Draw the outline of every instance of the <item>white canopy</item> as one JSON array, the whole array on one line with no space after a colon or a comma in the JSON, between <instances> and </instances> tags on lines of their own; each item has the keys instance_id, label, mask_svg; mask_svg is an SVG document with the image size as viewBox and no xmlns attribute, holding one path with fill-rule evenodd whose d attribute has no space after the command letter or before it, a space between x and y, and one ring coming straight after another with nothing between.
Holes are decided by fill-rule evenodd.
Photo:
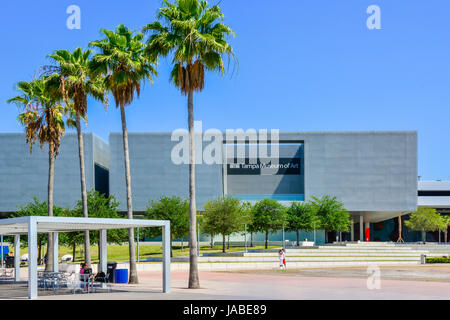
<instances>
[{"instance_id":1,"label":"white canopy","mask_svg":"<svg viewBox=\"0 0 450 320\"><path fill-rule=\"evenodd\" d=\"M55 245L54 247L53 258L54 271L58 271L58 233L91 230L100 230L100 236L101 247L100 258L100 271L106 272L107 263L106 236L107 230L116 229L142 228L149 227L162 227L163 231L163 292L170 292L170 221L154 220L124 219L82 218L37 216L22 217L7 219L0 219L0 235L15 235L14 245L15 251L15 281L20 281L20 235L28 235L29 269L28 291L30 300L37 297L37 233L52 233Z\"/></svg>"}]
</instances>

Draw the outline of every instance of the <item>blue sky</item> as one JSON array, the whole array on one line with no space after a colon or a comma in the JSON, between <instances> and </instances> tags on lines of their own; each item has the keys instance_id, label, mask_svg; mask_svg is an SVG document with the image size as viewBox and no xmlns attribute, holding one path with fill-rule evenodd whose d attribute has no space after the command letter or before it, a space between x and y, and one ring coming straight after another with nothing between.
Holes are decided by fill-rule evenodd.
<instances>
[{"instance_id":1,"label":"blue sky","mask_svg":"<svg viewBox=\"0 0 450 320\"><path fill-rule=\"evenodd\" d=\"M355 130L417 130L419 134L419 174L425 179L450 179L450 20L448 14L450 7L448 0L344 0L290 0L280 1L258 0L222 0L220 5L226 17L225 22L236 31L237 37L231 41L239 61L239 70L224 77L208 73L205 91L195 96L195 119L203 121L203 129L256 128L308 131ZM14 84L21 80L30 80L39 66L50 63L45 56L57 49L73 49L78 46L86 47L90 41L101 38L100 27L111 29L122 22L134 30L154 20L160 0L134 0L122 1L100 0L38 0L2 1L0 14L2 49L0 53L0 104L3 108L0 120L0 132L23 132L16 120L17 107L5 104L6 100L16 94ZM187 126L186 100L168 81L170 61L162 60L158 68L159 76L153 85L146 83L141 97L127 108L129 132L170 131ZM106 113L101 105L91 102L89 106L89 124L85 130L93 132L108 141L109 132L121 132L120 114L113 104ZM67 7L74 4L81 8L81 30L70 30L66 27ZM366 25L368 6L374 4L381 8L381 30L369 30Z\"/></svg>"}]
</instances>

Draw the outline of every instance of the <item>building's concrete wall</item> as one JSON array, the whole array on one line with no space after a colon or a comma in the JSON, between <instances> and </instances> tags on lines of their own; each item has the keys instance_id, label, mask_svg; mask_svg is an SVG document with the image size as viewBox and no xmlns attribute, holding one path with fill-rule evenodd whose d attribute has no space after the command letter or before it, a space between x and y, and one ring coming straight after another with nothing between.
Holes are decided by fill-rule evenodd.
<instances>
[{"instance_id":1,"label":"building's concrete wall","mask_svg":"<svg viewBox=\"0 0 450 320\"><path fill-rule=\"evenodd\" d=\"M417 132L394 132L325 132L303 133L280 133L280 140L303 140L305 144L305 197L310 200L312 196L333 195L343 202L349 211L408 211L415 210L417 206Z\"/></svg>"},{"instance_id":2,"label":"building's concrete wall","mask_svg":"<svg viewBox=\"0 0 450 320\"><path fill-rule=\"evenodd\" d=\"M144 212L150 200L157 200L162 196L177 196L188 199L189 173L188 165L175 165L171 160L171 149L179 142L171 142L171 133L128 133L129 141L133 211ZM110 194L115 196L120 203L120 210L126 211L126 197L125 176L122 133L111 133L110 138L111 159L110 170ZM196 165L197 201L198 210L208 200L215 198L223 194L222 179L222 165Z\"/></svg>"},{"instance_id":3,"label":"building's concrete wall","mask_svg":"<svg viewBox=\"0 0 450 320\"><path fill-rule=\"evenodd\" d=\"M15 212L19 206L29 203L35 195L41 201L47 201L48 171L48 149L46 145L41 151L39 144L35 144L31 155L26 141L25 134L0 134L0 175L0 212ZM69 132L62 140L60 152L55 162L54 202L56 206L73 207L80 198L80 178L77 135ZM94 188L94 183L93 134L85 132L84 138L86 177L87 190Z\"/></svg>"},{"instance_id":4,"label":"building's concrete wall","mask_svg":"<svg viewBox=\"0 0 450 320\"><path fill-rule=\"evenodd\" d=\"M94 135L93 136L93 149L94 161L93 163L97 164L107 169L109 168L110 164L110 151L109 144L98 137Z\"/></svg>"},{"instance_id":5,"label":"building's concrete wall","mask_svg":"<svg viewBox=\"0 0 450 320\"><path fill-rule=\"evenodd\" d=\"M446 192L439 195L432 195L434 196L426 195L419 195L418 200L418 205L421 206L434 208L439 209L440 212L450 213L450 181L419 181L418 186L419 192L424 191L428 191Z\"/></svg>"},{"instance_id":6,"label":"building's concrete wall","mask_svg":"<svg viewBox=\"0 0 450 320\"><path fill-rule=\"evenodd\" d=\"M396 216L398 212L408 212L416 209L417 203L417 133L411 131L397 132L280 132L280 141L304 141L305 197L310 200L312 196L332 195L343 202L348 210L354 212L376 212L389 218ZM129 137L133 200L134 211L144 211L149 200L155 200L163 196L173 196L188 197L188 165L174 165L171 160L171 150L178 142L171 142L171 133L130 133ZM121 210L126 210L126 196L122 138L122 134L114 133L110 135L111 160L110 171L110 191L121 203ZM223 194L222 165L197 165L197 201L199 208L208 200Z\"/></svg>"}]
</instances>

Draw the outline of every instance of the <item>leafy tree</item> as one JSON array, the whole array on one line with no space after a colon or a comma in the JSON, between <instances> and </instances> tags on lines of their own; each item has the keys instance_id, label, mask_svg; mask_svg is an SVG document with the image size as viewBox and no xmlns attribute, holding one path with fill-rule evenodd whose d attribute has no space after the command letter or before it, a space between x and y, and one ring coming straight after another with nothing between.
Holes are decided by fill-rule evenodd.
<instances>
[{"instance_id":1,"label":"leafy tree","mask_svg":"<svg viewBox=\"0 0 450 320\"><path fill-rule=\"evenodd\" d=\"M291 206L287 211L288 215L288 226L286 230L296 232L297 238L297 246L301 245L300 244L300 239L299 230L310 231L315 230L316 226L319 226L319 220L312 206L309 202L293 202Z\"/></svg>"},{"instance_id":2,"label":"leafy tree","mask_svg":"<svg viewBox=\"0 0 450 320\"><path fill-rule=\"evenodd\" d=\"M173 240L184 237L189 231L189 202L180 198L181 197L172 196L174 197L162 197L157 201L151 201L147 207L145 215L146 219L157 220L169 220L171 224L171 256L173 256L172 247ZM157 228L152 228L148 231L149 237L154 237L162 233Z\"/></svg>"},{"instance_id":3,"label":"leafy tree","mask_svg":"<svg viewBox=\"0 0 450 320\"><path fill-rule=\"evenodd\" d=\"M118 213L118 206L121 204L115 200L117 199L113 196L107 197L95 190L92 190L87 193L87 199L88 209L90 217L97 218L104 218L117 219L121 218ZM118 229L116 230L108 230L107 235L107 242L119 244L125 242L127 239L127 231L124 229ZM90 234L91 244L97 244L100 253L99 231L91 231ZM83 216L83 203L81 199L74 208L75 216Z\"/></svg>"},{"instance_id":4,"label":"leafy tree","mask_svg":"<svg viewBox=\"0 0 450 320\"><path fill-rule=\"evenodd\" d=\"M225 254L226 250L226 237L235 232L241 231L243 228L244 217L241 210L241 204L239 199L228 197L221 197L217 199L208 201L204 206L204 211L202 219L202 230L208 230L213 234L221 234L223 239L223 247L222 249Z\"/></svg>"},{"instance_id":5,"label":"leafy tree","mask_svg":"<svg viewBox=\"0 0 450 320\"><path fill-rule=\"evenodd\" d=\"M122 125L127 197L127 214L129 219L133 219L130 165L127 126L126 122L125 107L131 104L134 99L135 94L140 95L141 86L141 82L148 80L152 82L152 75L157 74L154 65L156 60L144 54L145 45L142 41L145 34L139 33L135 35L124 25L119 25L115 31L101 29L106 38L96 41L91 42L90 46L98 48L100 52L93 57L92 69L95 74L102 74L105 78L104 84L106 89L112 93L117 107L120 107ZM130 263L130 270L129 283L134 284L138 284L138 276L136 266L136 259L134 235L134 229L130 227L128 235Z\"/></svg>"},{"instance_id":6,"label":"leafy tree","mask_svg":"<svg viewBox=\"0 0 450 320\"><path fill-rule=\"evenodd\" d=\"M405 221L405 225L410 229L414 231L420 231L422 234L422 241L425 242L426 240L426 231L436 231L442 226L443 222L442 218L438 212L433 208L419 207L416 211L412 212L409 220Z\"/></svg>"},{"instance_id":7,"label":"leafy tree","mask_svg":"<svg viewBox=\"0 0 450 320\"><path fill-rule=\"evenodd\" d=\"M270 199L264 199L261 201L256 203L253 208L253 217L252 230L256 231L265 232L265 248L268 249L268 237L269 233L273 233L283 228L287 225L287 212L286 208L281 205L278 201Z\"/></svg>"},{"instance_id":8,"label":"leafy tree","mask_svg":"<svg viewBox=\"0 0 450 320\"><path fill-rule=\"evenodd\" d=\"M194 92L203 91L205 80L205 70L216 71L224 75L225 69L222 56L234 57L233 49L226 41L227 36L234 35L234 31L222 23L224 17L218 4L210 7L207 1L193 0L176 0L172 2L164 0L163 7L159 9L157 16L159 21L149 24L143 30L151 34L148 40L147 53L149 57L165 57L173 53L171 80L180 90L183 95L187 96L189 134L190 138L189 188L190 210L190 259L189 288L199 288L196 239L196 208L194 124Z\"/></svg>"},{"instance_id":9,"label":"leafy tree","mask_svg":"<svg viewBox=\"0 0 450 320\"><path fill-rule=\"evenodd\" d=\"M84 242L85 237L83 232L68 232L64 233L61 233L59 239L60 244L68 247L72 248L73 263L74 262L76 261L76 250L77 246L82 245ZM67 217L82 217L82 216L81 212L74 210L68 209L64 209L62 213L62 216Z\"/></svg>"},{"instance_id":10,"label":"leafy tree","mask_svg":"<svg viewBox=\"0 0 450 320\"><path fill-rule=\"evenodd\" d=\"M14 215L16 217L41 216L48 216L48 205L46 201L39 201L38 197L33 197L33 201L23 206L20 206ZM37 238L38 252L38 262L42 261L42 246L48 243L48 239L47 235L43 234L38 234ZM63 208L54 205L53 212L55 216L59 216L63 215ZM28 241L28 236L21 236L21 241L22 245L27 245Z\"/></svg>"},{"instance_id":11,"label":"leafy tree","mask_svg":"<svg viewBox=\"0 0 450 320\"><path fill-rule=\"evenodd\" d=\"M312 197L311 205L313 210L319 219L320 221L320 227L326 231L326 240L328 243L328 237L327 232L331 231L340 232L348 232L351 226L351 222L349 212L345 208L343 203L338 201L336 197L332 197L328 195L326 195L321 198Z\"/></svg>"},{"instance_id":12,"label":"leafy tree","mask_svg":"<svg viewBox=\"0 0 450 320\"><path fill-rule=\"evenodd\" d=\"M83 205L83 217L88 217L87 194L85 176L84 145L81 124L81 118L86 119L87 115L87 97L91 96L96 99L105 102L106 96L104 93L103 78L96 76L92 76L90 56L92 51L90 50L83 51L79 46L72 52L65 50L59 50L49 56L52 60L56 62L57 66L47 67L50 70L56 70L60 75L60 80L58 87L66 103L67 112L71 115L67 122L69 126L73 127L77 130L80 172L81 193ZM85 231L85 238L84 242L85 252L85 260L89 267L91 266L90 246L89 231Z\"/></svg>"},{"instance_id":13,"label":"leafy tree","mask_svg":"<svg viewBox=\"0 0 450 320\"><path fill-rule=\"evenodd\" d=\"M26 129L26 140L30 145L30 153L36 140L39 140L42 150L44 144L48 144L49 165L48 176L48 216L54 216L53 194L54 188L54 165L57 154L58 156L61 139L65 132L65 124L63 118L64 109L61 103L61 96L54 92L54 81L60 77L57 73L28 82L24 81L18 83L18 88L22 94L6 101L9 103L15 103L24 109L18 116L18 120ZM53 269L53 239L51 233L48 236L47 257L46 270L49 271Z\"/></svg>"}]
</instances>

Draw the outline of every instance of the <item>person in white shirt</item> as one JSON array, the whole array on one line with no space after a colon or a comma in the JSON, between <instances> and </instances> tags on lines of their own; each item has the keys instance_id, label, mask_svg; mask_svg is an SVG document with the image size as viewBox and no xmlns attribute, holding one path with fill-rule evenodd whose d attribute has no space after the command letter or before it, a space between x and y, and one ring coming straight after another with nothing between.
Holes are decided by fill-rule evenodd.
<instances>
[{"instance_id":1,"label":"person in white shirt","mask_svg":"<svg viewBox=\"0 0 450 320\"><path fill-rule=\"evenodd\" d=\"M283 249L280 249L279 252L279 256L280 268L285 268L285 253Z\"/></svg>"}]
</instances>

